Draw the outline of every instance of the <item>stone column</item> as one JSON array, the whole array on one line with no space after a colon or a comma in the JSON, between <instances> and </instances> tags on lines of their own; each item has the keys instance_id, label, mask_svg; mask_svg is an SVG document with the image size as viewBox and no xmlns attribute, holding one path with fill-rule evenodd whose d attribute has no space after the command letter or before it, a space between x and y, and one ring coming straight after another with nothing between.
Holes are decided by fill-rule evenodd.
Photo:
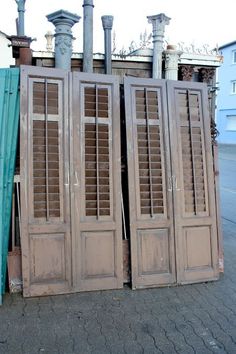
<instances>
[{"instance_id":1,"label":"stone column","mask_svg":"<svg viewBox=\"0 0 236 354\"><path fill-rule=\"evenodd\" d=\"M111 47L111 32L113 24L113 16L109 16L107 15L101 17L104 31L104 38L105 56L105 73L108 74L112 74L112 66Z\"/></svg>"},{"instance_id":2,"label":"stone column","mask_svg":"<svg viewBox=\"0 0 236 354\"><path fill-rule=\"evenodd\" d=\"M49 22L53 23L55 27L55 67L68 70L71 70L72 41L73 37L71 29L75 23L79 22L80 16L76 15L64 10L60 10L46 16Z\"/></svg>"},{"instance_id":3,"label":"stone column","mask_svg":"<svg viewBox=\"0 0 236 354\"><path fill-rule=\"evenodd\" d=\"M162 60L163 44L164 38L165 26L169 24L170 18L165 15L165 14L162 13L157 15L147 17L149 23L152 23L153 33L152 31L153 43L153 73L152 77L154 78L158 78L158 79L162 78Z\"/></svg>"},{"instance_id":4,"label":"stone column","mask_svg":"<svg viewBox=\"0 0 236 354\"><path fill-rule=\"evenodd\" d=\"M93 72L93 10L94 6L93 4L93 0L84 0L83 7L83 60L83 71L86 72Z\"/></svg>"},{"instance_id":5,"label":"stone column","mask_svg":"<svg viewBox=\"0 0 236 354\"><path fill-rule=\"evenodd\" d=\"M183 52L178 50L177 51L177 47L172 45L168 45L167 48L168 49L164 51L165 61L165 79L174 80L178 80L178 64L180 57L181 56Z\"/></svg>"},{"instance_id":6,"label":"stone column","mask_svg":"<svg viewBox=\"0 0 236 354\"><path fill-rule=\"evenodd\" d=\"M17 35L20 36L25 36L24 20L25 6L25 1L27 0L15 0L18 6L17 7L18 12L17 29Z\"/></svg>"}]
</instances>

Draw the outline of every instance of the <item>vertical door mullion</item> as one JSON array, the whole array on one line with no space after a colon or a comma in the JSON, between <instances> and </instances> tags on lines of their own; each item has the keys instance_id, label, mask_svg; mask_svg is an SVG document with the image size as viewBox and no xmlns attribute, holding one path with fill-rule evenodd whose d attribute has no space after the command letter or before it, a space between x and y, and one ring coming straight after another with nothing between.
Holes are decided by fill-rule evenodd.
<instances>
[{"instance_id":1,"label":"vertical door mullion","mask_svg":"<svg viewBox=\"0 0 236 354\"><path fill-rule=\"evenodd\" d=\"M153 193L152 178L152 174L151 157L150 138L149 119L148 99L147 92L147 88L145 88L145 97L146 115L146 121L147 133L148 151L148 156L149 172L149 176L150 194L151 214L151 218L152 217L154 216L153 203Z\"/></svg>"},{"instance_id":2,"label":"vertical door mullion","mask_svg":"<svg viewBox=\"0 0 236 354\"><path fill-rule=\"evenodd\" d=\"M46 77L45 82L45 154L46 170L45 168L46 176L46 220L49 221L49 216L50 218L49 211L49 184L48 165L48 81Z\"/></svg>"},{"instance_id":3,"label":"vertical door mullion","mask_svg":"<svg viewBox=\"0 0 236 354\"><path fill-rule=\"evenodd\" d=\"M190 139L191 147L192 163L193 179L193 183L194 201L194 210L195 216L197 213L197 207L196 203L197 199L196 190L196 182L195 167L194 156L194 152L192 128L191 112L190 103L190 94L188 89L187 91L187 103L188 109L189 123Z\"/></svg>"},{"instance_id":4,"label":"vertical door mullion","mask_svg":"<svg viewBox=\"0 0 236 354\"><path fill-rule=\"evenodd\" d=\"M97 219L99 219L100 215L100 208L99 191L99 149L99 138L98 133L99 135L98 128L98 90L97 85L95 85L96 95L96 111L95 115L96 131L96 173L97 191Z\"/></svg>"}]
</instances>

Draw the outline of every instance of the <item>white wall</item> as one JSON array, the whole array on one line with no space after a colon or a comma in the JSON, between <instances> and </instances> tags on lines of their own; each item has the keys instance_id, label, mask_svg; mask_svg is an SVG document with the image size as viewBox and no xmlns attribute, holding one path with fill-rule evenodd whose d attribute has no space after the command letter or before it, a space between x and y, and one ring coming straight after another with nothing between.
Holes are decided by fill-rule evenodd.
<instances>
[{"instance_id":1,"label":"white wall","mask_svg":"<svg viewBox=\"0 0 236 354\"><path fill-rule=\"evenodd\" d=\"M15 64L15 60L12 57L12 47L8 47L8 44L10 44L10 42L2 32L0 32L0 68L7 68L11 66L9 65L13 65Z\"/></svg>"}]
</instances>

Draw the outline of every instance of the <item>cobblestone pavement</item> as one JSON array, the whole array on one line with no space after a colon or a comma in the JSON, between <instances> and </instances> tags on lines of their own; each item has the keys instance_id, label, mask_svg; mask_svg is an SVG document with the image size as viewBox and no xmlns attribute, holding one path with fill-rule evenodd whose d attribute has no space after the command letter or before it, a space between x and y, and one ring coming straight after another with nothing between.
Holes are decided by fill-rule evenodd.
<instances>
[{"instance_id":1,"label":"cobblestone pavement","mask_svg":"<svg viewBox=\"0 0 236 354\"><path fill-rule=\"evenodd\" d=\"M210 353L236 353L236 229L235 224L223 220L225 242L225 273L219 281L185 286L132 291L128 288L123 290L84 293L60 296L24 299L19 295L5 296L3 305L0 309L0 353L30 353L61 353L65 354L76 353L127 353L131 354L136 353L175 353L186 354L197 353L201 354Z\"/></svg>"},{"instance_id":2,"label":"cobblestone pavement","mask_svg":"<svg viewBox=\"0 0 236 354\"><path fill-rule=\"evenodd\" d=\"M132 291L128 288L121 290L84 293L61 296L23 299L21 295L5 296L3 305L0 309L0 354L26 354L43 353L52 354L56 353L63 354L77 353L81 354L94 353L130 354L143 353L147 354L158 353L168 354L177 353L181 354L236 353L236 224L231 220L223 218L223 225L225 260L225 274L221 276L220 281L183 286Z\"/></svg>"}]
</instances>

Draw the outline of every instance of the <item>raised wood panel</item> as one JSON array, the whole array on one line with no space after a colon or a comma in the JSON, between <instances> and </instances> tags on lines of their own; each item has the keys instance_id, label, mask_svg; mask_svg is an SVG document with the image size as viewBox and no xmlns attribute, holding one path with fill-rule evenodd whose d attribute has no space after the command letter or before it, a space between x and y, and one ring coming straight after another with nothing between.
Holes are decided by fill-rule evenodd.
<instances>
[{"instance_id":1,"label":"raised wood panel","mask_svg":"<svg viewBox=\"0 0 236 354\"><path fill-rule=\"evenodd\" d=\"M162 274L166 273L169 274L171 273L170 262L170 253L169 234L169 230L138 230L138 260L139 276L146 275L151 275Z\"/></svg>"},{"instance_id":2,"label":"raised wood panel","mask_svg":"<svg viewBox=\"0 0 236 354\"><path fill-rule=\"evenodd\" d=\"M99 278L101 281L101 278L114 277L115 275L115 243L114 232L105 231L107 232L83 232L81 236L82 238L82 250L83 256L82 277L83 279L94 278Z\"/></svg>"},{"instance_id":3,"label":"raised wood panel","mask_svg":"<svg viewBox=\"0 0 236 354\"><path fill-rule=\"evenodd\" d=\"M184 231L185 253L185 271L192 270L199 268L207 268L212 267L211 236L211 231L210 227L198 227L184 228L183 233Z\"/></svg>"},{"instance_id":4,"label":"raised wood panel","mask_svg":"<svg viewBox=\"0 0 236 354\"><path fill-rule=\"evenodd\" d=\"M66 281L66 269L65 265L66 253L66 249L65 234L33 234L30 238L30 249L31 267L30 265L31 273L31 280L32 284L35 283L55 282L59 281L64 282Z\"/></svg>"}]
</instances>

